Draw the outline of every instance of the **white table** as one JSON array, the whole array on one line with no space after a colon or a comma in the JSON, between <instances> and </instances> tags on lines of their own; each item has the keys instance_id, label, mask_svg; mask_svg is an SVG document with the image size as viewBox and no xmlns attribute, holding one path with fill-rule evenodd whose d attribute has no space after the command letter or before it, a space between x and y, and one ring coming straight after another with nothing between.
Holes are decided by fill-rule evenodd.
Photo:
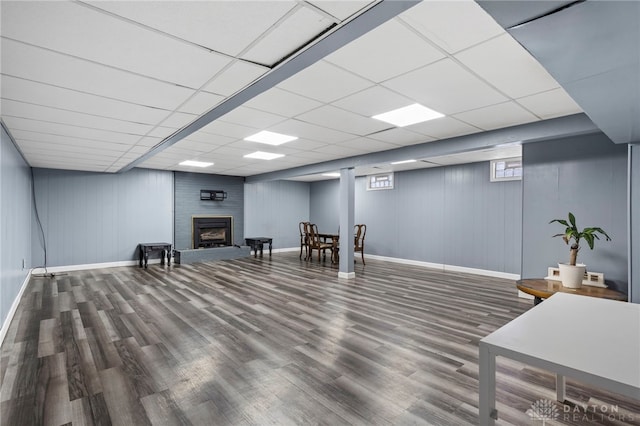
<instances>
[{"instance_id":1,"label":"white table","mask_svg":"<svg viewBox=\"0 0 640 426\"><path fill-rule=\"evenodd\" d=\"M495 357L500 355L556 373L556 394L558 401L565 401L564 376L569 376L579 381L640 400L640 304L636 304L564 293L556 293L548 299L482 339L479 344L479 409L480 425L494 425L498 414L495 408Z\"/></svg>"}]
</instances>

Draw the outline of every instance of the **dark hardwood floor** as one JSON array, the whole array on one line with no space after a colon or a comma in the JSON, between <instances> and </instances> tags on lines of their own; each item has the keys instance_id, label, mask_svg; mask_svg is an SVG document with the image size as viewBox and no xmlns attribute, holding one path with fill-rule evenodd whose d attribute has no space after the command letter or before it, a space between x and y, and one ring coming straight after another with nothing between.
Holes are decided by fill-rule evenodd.
<instances>
[{"instance_id":1,"label":"dark hardwood floor","mask_svg":"<svg viewBox=\"0 0 640 426\"><path fill-rule=\"evenodd\" d=\"M518 299L513 281L433 270L367 259L366 266L356 263L356 280L338 280L336 267L326 263L300 261L297 253L280 253L267 257L184 265L116 268L74 272L52 278L32 278L2 347L0 361L0 424L5 425L288 425L311 424L336 425L473 425L478 423L478 340L533 306L531 301ZM555 400L555 378L550 373L498 357L497 396L501 424L536 425L526 412L537 399ZM567 380L568 405L558 404L559 420L546 424L583 425L640 425L640 403Z\"/></svg>"}]
</instances>

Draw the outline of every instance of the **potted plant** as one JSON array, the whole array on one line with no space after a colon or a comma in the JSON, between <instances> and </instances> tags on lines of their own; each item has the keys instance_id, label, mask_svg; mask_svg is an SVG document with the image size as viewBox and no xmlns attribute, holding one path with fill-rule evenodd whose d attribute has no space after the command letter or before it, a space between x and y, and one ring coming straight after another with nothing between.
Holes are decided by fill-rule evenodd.
<instances>
[{"instance_id":1,"label":"potted plant","mask_svg":"<svg viewBox=\"0 0 640 426\"><path fill-rule=\"evenodd\" d=\"M557 222L566 227L564 233L560 233L553 236L554 237L561 236L565 243L570 245L570 258L569 263L559 263L560 276L563 286L571 288L578 288L581 286L586 269L586 265L582 264L576 264L578 251L580 250L580 240L584 239L587 243L590 249L593 251L595 240L600 239L598 235L599 234L605 237L607 242L612 240L603 229L598 227L589 227L579 230L576 224L575 216L570 211L568 214L568 221L563 219L553 219L549 223Z\"/></svg>"}]
</instances>

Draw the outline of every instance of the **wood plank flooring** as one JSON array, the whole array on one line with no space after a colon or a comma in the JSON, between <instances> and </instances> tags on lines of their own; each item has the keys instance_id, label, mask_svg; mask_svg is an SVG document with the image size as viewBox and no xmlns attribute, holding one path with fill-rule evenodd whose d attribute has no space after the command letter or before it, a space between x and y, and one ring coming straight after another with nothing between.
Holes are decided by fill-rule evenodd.
<instances>
[{"instance_id":1,"label":"wood plank flooring","mask_svg":"<svg viewBox=\"0 0 640 426\"><path fill-rule=\"evenodd\" d=\"M268 257L183 265L114 268L74 272L52 278L31 278L0 352L0 425L349 425L473 425L478 423L478 340L533 306L531 301L518 299L513 281L440 271L367 259L367 266L356 263L356 280L338 280L336 267L326 263L300 261L297 253L279 253ZM527 411L537 399L555 399L554 375L498 357L497 396L501 425L533 425ZM640 425L640 403L568 380L568 405L558 404L559 420L548 424L579 425ZM618 411L602 413L613 406Z\"/></svg>"}]
</instances>

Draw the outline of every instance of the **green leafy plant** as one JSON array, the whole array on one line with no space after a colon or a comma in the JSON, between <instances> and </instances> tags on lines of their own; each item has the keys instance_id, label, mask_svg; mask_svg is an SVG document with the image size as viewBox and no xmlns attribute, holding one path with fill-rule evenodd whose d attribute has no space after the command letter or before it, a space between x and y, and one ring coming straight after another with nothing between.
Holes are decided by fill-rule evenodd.
<instances>
[{"instance_id":1,"label":"green leafy plant","mask_svg":"<svg viewBox=\"0 0 640 426\"><path fill-rule=\"evenodd\" d=\"M568 221L563 219L554 219L548 223L552 223L556 222L566 227L565 232L553 235L553 237L561 236L565 243L570 244L570 260L569 264L574 266L576 265L577 255L580 248L579 244L581 239L584 239L587 243L590 249L593 250L595 241L596 239L600 239L598 235L599 234L605 237L607 242L612 240L603 229L599 227L589 227L579 230L576 224L575 216L570 211L568 214Z\"/></svg>"}]
</instances>

